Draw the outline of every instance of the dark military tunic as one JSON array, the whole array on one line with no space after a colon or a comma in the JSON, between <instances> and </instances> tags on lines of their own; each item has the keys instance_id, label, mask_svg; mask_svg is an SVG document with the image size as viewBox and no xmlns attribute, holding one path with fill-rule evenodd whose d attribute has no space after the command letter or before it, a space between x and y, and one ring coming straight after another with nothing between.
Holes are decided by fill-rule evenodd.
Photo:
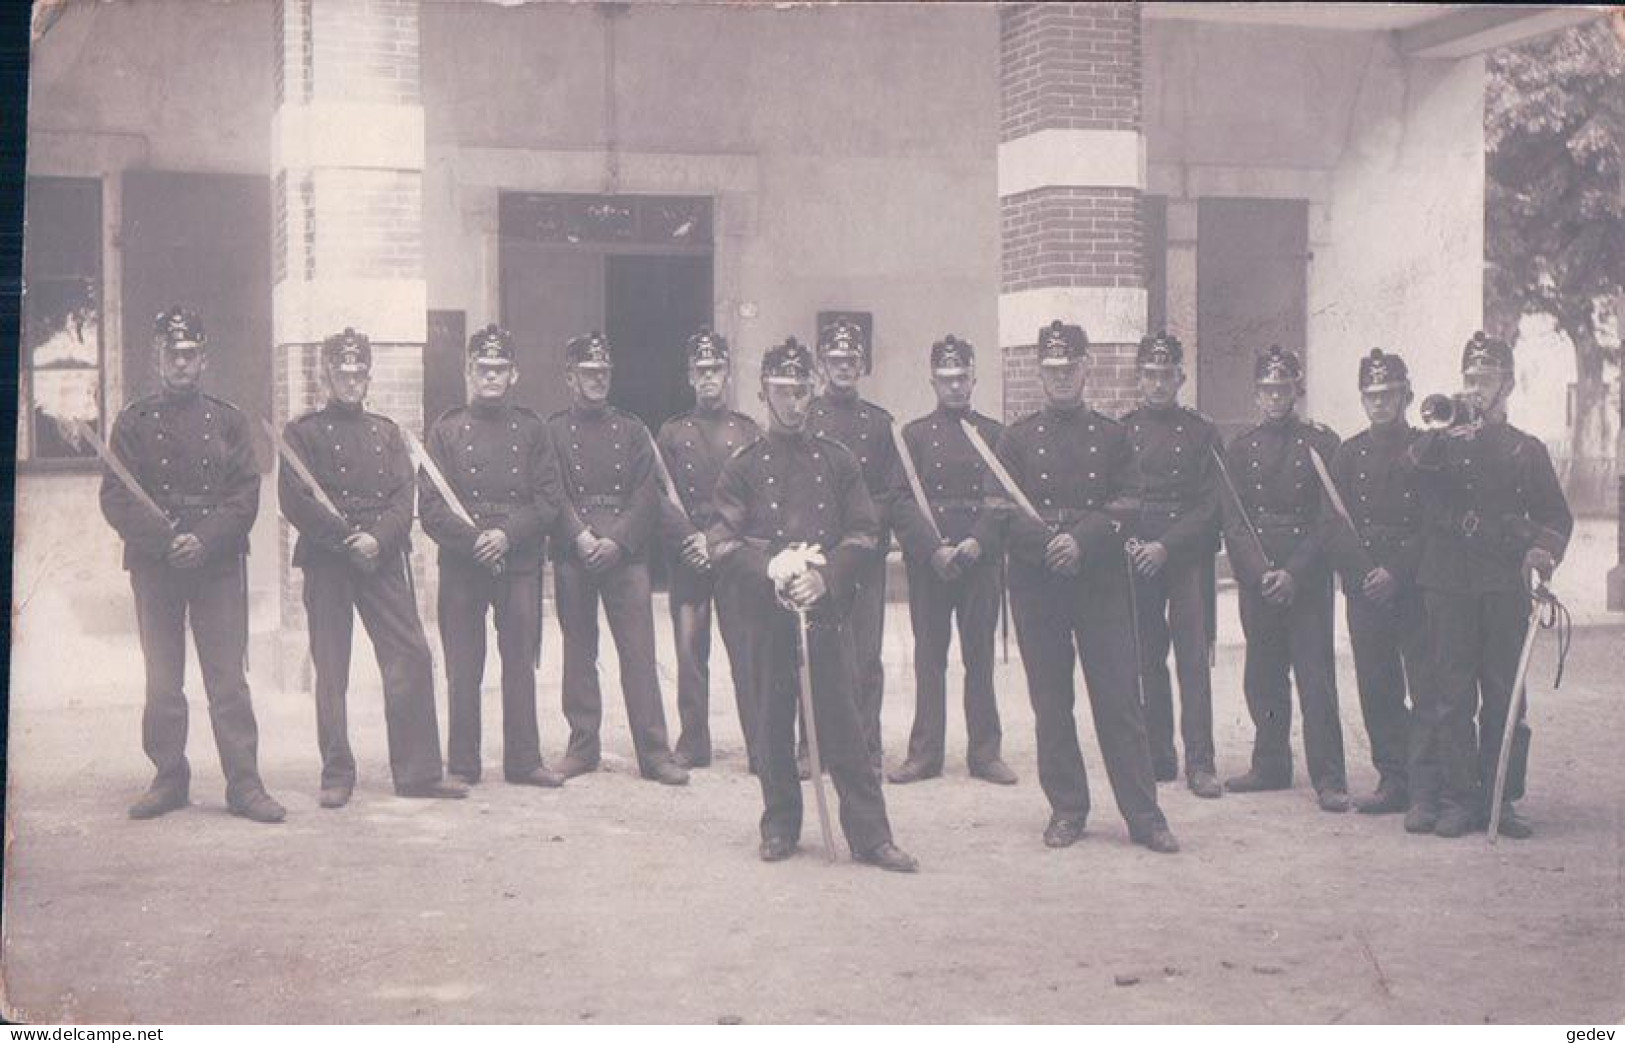
<instances>
[{"instance_id":1,"label":"dark military tunic","mask_svg":"<svg viewBox=\"0 0 1625 1043\"><path fill-rule=\"evenodd\" d=\"M715 567L697 571L683 563L680 552L683 541L696 532L705 532L715 518L714 493L724 462L761 436L756 421L744 414L722 408L714 412L697 409L668 420L661 428L657 443L683 509L662 498L662 527L670 563L669 605L678 664L678 705L681 728L675 752L690 764L704 766L713 759L709 721L709 671L712 601L727 654L749 763L755 767L757 760L750 746L755 726L755 701L750 692L739 619L725 583L719 586Z\"/></svg>"},{"instance_id":2,"label":"dark military tunic","mask_svg":"<svg viewBox=\"0 0 1625 1043\"><path fill-rule=\"evenodd\" d=\"M1178 763L1173 740L1173 701L1167 658L1172 645L1179 679L1181 711L1180 725L1187 774L1215 771L1209 655L1215 556L1218 548L1219 508L1214 452L1223 448L1212 422L1193 410L1175 404L1161 409L1142 406L1122 417L1134 455L1125 491L1138 508L1128 534L1143 542L1160 542L1168 553L1167 563L1154 576L1133 575L1139 631L1142 692L1153 761L1159 777L1174 778Z\"/></svg>"},{"instance_id":3,"label":"dark military tunic","mask_svg":"<svg viewBox=\"0 0 1625 1043\"><path fill-rule=\"evenodd\" d=\"M997 455L1043 519L1042 525L1019 509L1010 514L1008 537L1011 602L1035 716L1040 780L1055 816L1082 821L1090 810L1090 794L1073 711L1075 660L1080 657L1095 725L1113 794L1135 840L1143 840L1166 823L1158 805L1142 707L1138 696L1129 603L1128 568L1118 524L1105 511L1123 489L1133 452L1124 426L1092 410L1047 407L1008 427L999 442ZM1070 533L1082 550L1080 573L1074 577L1052 572L1044 565L1047 545L1059 533ZM990 474L988 494L1002 497L1004 493Z\"/></svg>"},{"instance_id":4,"label":"dark military tunic","mask_svg":"<svg viewBox=\"0 0 1625 1043\"><path fill-rule=\"evenodd\" d=\"M1361 707L1380 784L1408 793L1413 803L1434 804L1438 799L1437 763L1411 748L1411 712L1406 705L1417 706L1421 691L1428 686L1427 618L1416 580L1423 535L1421 501L1414 472L1405 454L1419 432L1403 422L1383 428L1369 428L1339 446L1329 468L1354 523L1354 533L1337 524L1327 542L1341 576ZM1399 587L1389 604L1379 604L1361 593L1366 574L1378 566L1391 573Z\"/></svg>"},{"instance_id":5,"label":"dark military tunic","mask_svg":"<svg viewBox=\"0 0 1625 1043\"><path fill-rule=\"evenodd\" d=\"M142 747L157 769L153 789L184 797L189 790L190 770L185 754L189 709L183 692L186 621L190 619L230 805L236 806L262 790L257 764L257 728L245 673L248 621L244 565L250 531L258 510L260 479L246 417L233 405L199 392L158 394L135 402L119 414L109 446L174 524L156 517L107 471L99 488L102 513L125 542L123 565L130 573L146 670ZM176 533L193 533L203 545L203 561L191 569L174 568L164 558Z\"/></svg>"},{"instance_id":6,"label":"dark military tunic","mask_svg":"<svg viewBox=\"0 0 1625 1043\"><path fill-rule=\"evenodd\" d=\"M326 510L287 465L279 469L281 511L299 532L292 563L304 571L304 598L315 679L323 788L353 789L357 768L348 738L346 702L354 616L358 613L373 643L383 682L391 770L397 792L438 782L442 773L430 654L410 581L409 540L415 496L413 469L403 437L391 419L334 401L287 424L283 436L344 516L340 520ZM343 542L352 532L368 532L380 545L375 568L367 572L352 563Z\"/></svg>"},{"instance_id":7,"label":"dark military tunic","mask_svg":"<svg viewBox=\"0 0 1625 1043\"><path fill-rule=\"evenodd\" d=\"M1430 621L1432 658L1438 706L1418 706L1417 725L1427 730L1422 745L1444 765L1443 802L1487 814L1520 650L1527 631L1529 600L1522 559L1533 546L1542 546L1560 560L1573 530L1573 519L1546 447L1536 438L1503 422L1486 424L1473 439L1453 438L1442 432L1426 432L1415 440L1409 456L1419 470L1427 532L1417 573ZM1515 801L1524 794L1530 731L1521 719L1517 724L1503 799Z\"/></svg>"},{"instance_id":8,"label":"dark military tunic","mask_svg":"<svg viewBox=\"0 0 1625 1043\"><path fill-rule=\"evenodd\" d=\"M897 453L889 430L895 420L889 412L855 394L827 393L813 398L806 421L808 431L817 437L828 438L846 447L857 458L867 490L876 507L880 524L875 550L863 559L857 579L858 589L852 608L851 626L856 656L858 684L857 697L872 762L878 768L882 753L880 719L884 690L882 650L886 596L886 559L889 546L890 494Z\"/></svg>"},{"instance_id":9,"label":"dark military tunic","mask_svg":"<svg viewBox=\"0 0 1625 1043\"><path fill-rule=\"evenodd\" d=\"M545 424L535 413L509 403L479 401L448 411L431 427L425 447L476 526L461 521L424 473L419 478L419 509L424 529L440 546L439 624L448 673L448 770L472 782L481 778L481 689L486 657L486 613L493 609L502 668L504 775L510 780L521 779L542 765L536 707L535 668L540 649L542 557L546 532L555 524L563 494L556 455ZM481 531L499 528L510 542L499 572L494 573L474 559L473 550Z\"/></svg>"},{"instance_id":10,"label":"dark military tunic","mask_svg":"<svg viewBox=\"0 0 1625 1043\"><path fill-rule=\"evenodd\" d=\"M593 766L601 757L602 696L598 677L598 604L602 599L619 657L624 700L640 771L647 776L671 757L657 669L647 548L659 517L652 437L640 419L611 406L592 409L577 406L554 414L546 421L560 461L566 500L552 533L556 605L564 646L562 681L563 711L571 729L567 755ZM621 546L621 558L612 568L590 572L576 550L575 538L587 528Z\"/></svg>"},{"instance_id":11,"label":"dark military tunic","mask_svg":"<svg viewBox=\"0 0 1625 1043\"><path fill-rule=\"evenodd\" d=\"M1331 573L1320 528L1323 492L1308 452L1313 449L1328 462L1338 449L1339 437L1323 425L1306 423L1293 414L1281 421L1267 421L1234 437L1226 452L1226 464L1266 555L1262 559L1233 504L1225 500L1225 542L1238 586L1242 622L1247 644L1244 687L1256 734L1251 769L1269 785L1287 786L1291 779L1291 678L1295 676L1304 720L1304 740L1310 777L1317 793L1345 793L1346 778L1335 676ZM1261 577L1270 569L1284 569L1292 575L1296 593L1288 605L1271 604L1261 595Z\"/></svg>"},{"instance_id":12,"label":"dark military tunic","mask_svg":"<svg viewBox=\"0 0 1625 1043\"><path fill-rule=\"evenodd\" d=\"M941 771L945 757L947 659L953 622L957 613L965 673L964 708L967 731L967 761L973 770L999 760L1002 737L993 682L995 636L1002 596L1003 514L984 492L988 470L961 427L961 419L969 420L989 448L997 445L1004 425L972 410L956 412L940 408L904 426L902 436L917 470L936 530L921 512L901 466L896 467L891 497L894 524L904 551L914 649L916 706L907 759L933 774ZM974 537L983 551L974 566L960 560L961 574L953 580L943 580L930 563L933 554L941 545L956 545Z\"/></svg>"},{"instance_id":13,"label":"dark military tunic","mask_svg":"<svg viewBox=\"0 0 1625 1043\"><path fill-rule=\"evenodd\" d=\"M855 701L850 612L862 570L872 557L879 530L878 518L855 457L836 442L811 436L769 433L724 464L715 492L715 513L707 542L736 590L753 690L758 700L758 731L755 739L765 806L760 825L763 836L798 840L802 821L801 789L793 752L799 690L797 615L779 605L767 568L773 556L788 545L805 542L822 548L829 562L821 567L828 593L809 613L811 682L820 752L839 796L841 825L853 852L867 852L892 839L878 774L871 771L866 738Z\"/></svg>"}]
</instances>

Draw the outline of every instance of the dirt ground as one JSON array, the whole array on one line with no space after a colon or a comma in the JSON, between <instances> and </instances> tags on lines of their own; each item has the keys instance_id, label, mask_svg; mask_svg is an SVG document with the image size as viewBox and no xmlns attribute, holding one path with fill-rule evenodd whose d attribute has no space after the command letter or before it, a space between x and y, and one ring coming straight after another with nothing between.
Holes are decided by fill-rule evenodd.
<instances>
[{"instance_id":1,"label":"dirt ground","mask_svg":"<svg viewBox=\"0 0 1625 1043\"><path fill-rule=\"evenodd\" d=\"M33 1022L1388 1022L1616 1022L1625 1010L1625 812L1617 748L1624 729L1625 626L1578 630L1563 689L1551 693L1550 642L1535 662L1531 794L1522 807L1539 834L1525 843L1407 837L1397 818L1319 813L1302 774L1294 791L1201 802L1177 783L1160 790L1184 852L1170 859L1133 847L1111 801L1086 713L1081 718L1096 803L1084 841L1064 852L1041 846L1047 810L1036 781L1032 719L1018 660L998 668L1008 760L1023 778L1017 787L995 788L965 775L961 714L950 711L950 767L944 779L885 790L898 841L924 864L914 878L823 859L810 802L801 856L778 866L756 860L759 791L744 764L720 651L713 713L720 758L683 790L637 780L606 639L606 770L547 792L486 782L465 802L400 801L389 792L376 675L358 666L350 713L363 781L349 809L318 810L314 714L307 694L256 686L265 780L291 813L279 828L228 817L199 689L193 688L194 807L145 824L124 816L151 771L139 750L140 666L131 638L76 639L69 630L20 646L14 674L4 928L6 1013ZM1215 670L1220 774L1242 770L1251 737L1239 688L1240 649L1226 633ZM888 638L887 764L901 757L913 707L904 606L894 604ZM1374 782L1345 648L1339 674L1352 787L1362 793ZM548 621L541 700L546 753L561 753L555 625ZM487 778L500 777L495 676L487 679ZM666 669L668 715L674 716L675 687Z\"/></svg>"}]
</instances>

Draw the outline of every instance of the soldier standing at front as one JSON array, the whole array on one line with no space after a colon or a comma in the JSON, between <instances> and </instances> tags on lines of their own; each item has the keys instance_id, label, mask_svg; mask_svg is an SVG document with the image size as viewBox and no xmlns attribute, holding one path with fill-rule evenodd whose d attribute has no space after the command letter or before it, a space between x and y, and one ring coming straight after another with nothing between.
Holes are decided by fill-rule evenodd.
<instances>
[{"instance_id":1,"label":"soldier standing at front","mask_svg":"<svg viewBox=\"0 0 1625 1043\"><path fill-rule=\"evenodd\" d=\"M1488 824L1499 754L1520 650L1529 622L1529 571L1548 579L1567 548L1574 522L1544 443L1507 423L1507 400L1515 384L1512 350L1505 342L1476 333L1463 350L1462 371L1466 396L1479 415L1418 436L1410 456L1423 475L1422 484L1428 529L1418 576L1431 626L1432 663L1439 705L1418 707L1417 726L1427 729L1422 746L1441 760L1445 779L1435 834L1452 838ZM1513 803L1524 795L1531 729L1520 720L1516 725L1499 826L1500 834L1519 839L1530 836L1530 826L1514 813ZM1432 697L1432 686L1416 694Z\"/></svg>"},{"instance_id":2,"label":"soldier standing at front","mask_svg":"<svg viewBox=\"0 0 1625 1043\"><path fill-rule=\"evenodd\" d=\"M626 710L641 775L666 785L686 785L689 773L673 762L668 740L657 667L647 547L659 514L652 437L641 420L608 404L613 363L608 342L597 331L571 340L566 348L566 379L573 404L547 421L560 461L566 499L552 536L556 608L563 641L562 700L570 731L567 753L557 767L566 778L597 770L601 754L602 697L597 670L599 602L602 598L617 651Z\"/></svg>"},{"instance_id":3,"label":"soldier standing at front","mask_svg":"<svg viewBox=\"0 0 1625 1043\"><path fill-rule=\"evenodd\" d=\"M1004 426L970 408L975 381L973 346L950 335L932 345L930 353L931 384L938 401L937 409L905 426L901 433L925 498L925 508L918 503L900 456L892 496L897 533L904 550L914 648L916 707L906 761L887 776L892 783L904 784L941 775L945 758L947 659L954 617L958 617L964 688L968 767L971 776L999 784L1014 784L1018 778L999 756L1002 738L993 678L995 639L1002 595L1003 519L983 495L987 469L960 424L970 422L989 446L997 444Z\"/></svg>"},{"instance_id":4,"label":"soldier standing at front","mask_svg":"<svg viewBox=\"0 0 1625 1043\"><path fill-rule=\"evenodd\" d=\"M466 372L469 402L440 416L428 433L426 451L458 500L454 509L425 471L420 477L420 512L424 529L439 545L438 617L448 676L448 773L472 785L481 779L481 687L486 659L486 614L493 610L501 665L504 778L511 783L544 787L561 786L565 778L544 765L540 749L535 674L540 655L542 560L544 536L556 521L562 496L556 453L544 422L536 414L511 402L511 390L519 377L510 333L491 325L471 336Z\"/></svg>"},{"instance_id":5,"label":"soldier standing at front","mask_svg":"<svg viewBox=\"0 0 1625 1043\"><path fill-rule=\"evenodd\" d=\"M257 765L257 728L245 671L248 619L245 565L249 534L258 511L260 480L247 420L236 407L199 389L208 361L207 338L197 315L174 307L157 316L153 345L162 391L127 406L114 425L110 449L140 485L132 490L109 469L100 484L100 510L125 543L123 565L130 573L146 675L142 746L157 770L150 788L128 810L133 819L152 819L189 803L190 768L185 755L188 707L184 691L186 621L190 620L231 813L259 822L278 823L286 810L265 792ZM140 490L163 512L162 516L141 500Z\"/></svg>"},{"instance_id":6,"label":"soldier standing at front","mask_svg":"<svg viewBox=\"0 0 1625 1043\"><path fill-rule=\"evenodd\" d=\"M897 455L890 432L893 417L887 410L860 397L858 384L863 374L871 368L872 348L859 325L843 320L829 324L820 333L818 354L826 385L824 393L814 398L807 419L809 429L816 437L831 439L846 447L857 459L881 525L873 551L859 556L851 622L857 669L857 700L874 771L881 770L882 748L880 725L884 686L882 651L886 598L887 556L889 548L890 486Z\"/></svg>"},{"instance_id":7,"label":"soldier standing at front","mask_svg":"<svg viewBox=\"0 0 1625 1043\"><path fill-rule=\"evenodd\" d=\"M879 525L856 458L840 444L808 433L813 361L810 352L792 338L768 350L762 363L761 394L771 419L768 433L725 463L715 491L716 516L707 534L712 557L724 571L738 599L760 720L757 743L765 808L761 820L760 858L777 862L792 856L800 839L803 803L793 747L801 669L809 670L816 731L822 758L839 796L841 826L856 860L895 872L915 872L918 863L893 843L879 776L869 766L865 733L855 703L850 608L865 557L873 553ZM783 605L768 566L776 555L795 544L815 547L826 560L797 576L784 595L810 615L808 662L798 663L798 614Z\"/></svg>"},{"instance_id":8,"label":"soldier standing at front","mask_svg":"<svg viewBox=\"0 0 1625 1043\"><path fill-rule=\"evenodd\" d=\"M1052 848L1068 847L1081 837L1090 808L1089 789L1073 711L1075 663L1081 658L1094 723L1111 788L1133 841L1160 853L1177 853L1178 845L1160 809L1137 683L1129 605L1128 564L1119 527L1105 511L1123 490L1133 452L1123 426L1084 405L1087 338L1082 328L1057 321L1039 331L1037 353L1045 407L1005 429L996 453L1017 489L1009 490L990 473L988 495L1012 499L1024 492L1037 518L1024 508L1011 515L1008 537L1011 602L1036 725L1040 781L1052 810L1043 843Z\"/></svg>"},{"instance_id":9,"label":"soldier standing at front","mask_svg":"<svg viewBox=\"0 0 1625 1043\"><path fill-rule=\"evenodd\" d=\"M1214 453L1222 446L1217 431L1206 417L1177 403L1178 391L1185 381L1182 343L1166 333L1142 339L1135 359L1142 404L1123 418L1134 453L1129 492L1140 508L1130 544L1139 631L1141 682L1154 771L1158 782L1175 779L1179 764L1174 746L1172 689L1167 664L1170 643L1174 653L1180 693L1180 724L1188 788L1202 798L1222 796L1215 769L1209 644L1212 638L1219 507Z\"/></svg>"},{"instance_id":10,"label":"soldier standing at front","mask_svg":"<svg viewBox=\"0 0 1625 1043\"><path fill-rule=\"evenodd\" d=\"M299 533L292 563L304 572L304 600L313 666L322 767L320 805L334 810L349 803L356 781L356 765L348 738L346 696L349 677L354 617L358 613L373 643L382 679L391 770L396 793L402 797L463 798L468 790L460 781L442 778L431 656L421 625L410 576L409 537L413 517L415 480L407 446L395 422L362 408L370 384L371 348L367 336L348 328L324 341L319 366L330 397L325 406L288 423L283 431L284 452L292 452L318 484L320 495L285 462L278 475L281 511ZM339 513L320 502L323 496Z\"/></svg>"},{"instance_id":11,"label":"soldier standing at front","mask_svg":"<svg viewBox=\"0 0 1625 1043\"><path fill-rule=\"evenodd\" d=\"M756 422L747 415L726 408L726 396L731 376L728 343L722 336L704 328L688 339L688 377L696 398L696 408L664 423L657 442L681 508L667 498L661 502L664 539L671 552L669 604L678 664L678 704L681 728L674 754L677 763L684 768L709 767L713 755L709 723L709 666L713 602L727 656L750 770L758 771L759 759L755 749L756 703L749 687L739 618L726 584L721 584L710 560L705 532L715 517L714 491L722 466L732 455L761 436Z\"/></svg>"},{"instance_id":12,"label":"soldier standing at front","mask_svg":"<svg viewBox=\"0 0 1625 1043\"><path fill-rule=\"evenodd\" d=\"M1239 592L1240 614L1246 641L1244 691L1256 732L1250 771L1225 782L1231 793L1289 789L1292 784L1291 726L1293 677L1303 711L1307 768L1322 811L1343 812L1349 809L1335 673L1333 637L1334 595L1320 518L1323 493L1310 453L1319 453L1323 461L1335 453L1340 440L1328 427L1299 419L1294 408L1303 391L1301 364L1296 354L1274 345L1255 362L1256 398L1263 422L1233 438L1225 455L1226 468L1240 502L1229 496L1223 500L1225 540Z\"/></svg>"},{"instance_id":13,"label":"soldier standing at front","mask_svg":"<svg viewBox=\"0 0 1625 1043\"><path fill-rule=\"evenodd\" d=\"M1404 359L1376 348L1358 363L1358 387L1371 426L1340 446L1331 462L1330 471L1355 527L1328 544L1342 580L1361 708L1379 781L1374 795L1354 801L1357 811L1369 814L1407 812L1406 827L1413 832L1431 832L1436 818L1439 785L1436 762L1418 757L1410 739L1412 711L1420 690L1429 685L1427 616L1415 581L1423 537L1421 503L1406 453L1418 433L1404 416L1412 395Z\"/></svg>"}]
</instances>

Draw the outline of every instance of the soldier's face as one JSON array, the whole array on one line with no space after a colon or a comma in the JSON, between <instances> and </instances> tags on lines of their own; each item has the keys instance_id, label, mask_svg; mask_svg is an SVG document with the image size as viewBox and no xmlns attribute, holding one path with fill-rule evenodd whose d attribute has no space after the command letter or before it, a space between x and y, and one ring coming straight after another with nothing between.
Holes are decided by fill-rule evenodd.
<instances>
[{"instance_id":1,"label":"soldier's face","mask_svg":"<svg viewBox=\"0 0 1625 1043\"><path fill-rule=\"evenodd\" d=\"M160 345L157 354L157 366L160 378L164 386L171 391L189 391L197 388L207 364L207 351L200 346L187 345L178 348L172 345Z\"/></svg>"},{"instance_id":2,"label":"soldier's face","mask_svg":"<svg viewBox=\"0 0 1625 1043\"><path fill-rule=\"evenodd\" d=\"M471 401L481 400L492 401L502 399L516 382L518 378L517 367L509 363L496 364L479 362L469 364L467 378Z\"/></svg>"},{"instance_id":3,"label":"soldier's face","mask_svg":"<svg viewBox=\"0 0 1625 1043\"><path fill-rule=\"evenodd\" d=\"M862 372L861 359L854 356L837 356L821 355L820 362L828 385L833 389L844 391L856 388Z\"/></svg>"},{"instance_id":4,"label":"soldier's face","mask_svg":"<svg viewBox=\"0 0 1625 1043\"><path fill-rule=\"evenodd\" d=\"M1071 406L1080 403L1085 385L1084 367L1081 362L1074 360L1061 365L1049 364L1040 367L1040 378L1046 400L1049 404L1059 406Z\"/></svg>"},{"instance_id":5,"label":"soldier's face","mask_svg":"<svg viewBox=\"0 0 1625 1043\"><path fill-rule=\"evenodd\" d=\"M1297 389L1293 384L1269 383L1255 385L1255 399L1260 412L1266 419L1278 421L1284 419L1292 412L1297 400Z\"/></svg>"},{"instance_id":6,"label":"soldier's face","mask_svg":"<svg viewBox=\"0 0 1625 1043\"><path fill-rule=\"evenodd\" d=\"M1486 413L1500 412L1505 405L1505 400L1511 389L1512 376L1497 371L1489 370L1479 370L1463 374L1463 391L1476 399L1480 409Z\"/></svg>"},{"instance_id":7,"label":"soldier's face","mask_svg":"<svg viewBox=\"0 0 1625 1043\"><path fill-rule=\"evenodd\" d=\"M604 403L607 399L610 391L612 370L606 367L573 367L567 371L566 380L574 401L579 404L596 406Z\"/></svg>"},{"instance_id":8,"label":"soldier's face","mask_svg":"<svg viewBox=\"0 0 1625 1043\"><path fill-rule=\"evenodd\" d=\"M329 391L333 400L342 404L353 406L359 405L365 400L370 384L370 370L350 371L329 367L326 372Z\"/></svg>"},{"instance_id":9,"label":"soldier's face","mask_svg":"<svg viewBox=\"0 0 1625 1043\"><path fill-rule=\"evenodd\" d=\"M1409 393L1399 388L1390 388L1385 390L1364 391L1361 395L1362 405L1370 423L1374 427L1391 425L1397 422L1403 414Z\"/></svg>"},{"instance_id":10,"label":"soldier's face","mask_svg":"<svg viewBox=\"0 0 1625 1043\"><path fill-rule=\"evenodd\" d=\"M764 383L760 397L768 407L772 423L781 430L794 433L801 431L804 427L811 402L812 389L809 383L782 384L778 383Z\"/></svg>"},{"instance_id":11,"label":"soldier's face","mask_svg":"<svg viewBox=\"0 0 1625 1043\"><path fill-rule=\"evenodd\" d=\"M1181 387L1185 381L1185 375L1182 368L1141 368L1138 373L1138 383L1143 402L1154 408L1164 408L1173 404Z\"/></svg>"},{"instance_id":12,"label":"soldier's face","mask_svg":"<svg viewBox=\"0 0 1625 1043\"><path fill-rule=\"evenodd\" d=\"M961 411L969 408L975 383L974 372L959 375L949 376L933 376L931 381L939 406L952 411Z\"/></svg>"},{"instance_id":13,"label":"soldier's face","mask_svg":"<svg viewBox=\"0 0 1625 1043\"><path fill-rule=\"evenodd\" d=\"M694 391L697 399L700 403L713 405L721 402L725 393L729 377L729 367L725 364L708 363L700 366L690 364L688 375L690 384Z\"/></svg>"}]
</instances>

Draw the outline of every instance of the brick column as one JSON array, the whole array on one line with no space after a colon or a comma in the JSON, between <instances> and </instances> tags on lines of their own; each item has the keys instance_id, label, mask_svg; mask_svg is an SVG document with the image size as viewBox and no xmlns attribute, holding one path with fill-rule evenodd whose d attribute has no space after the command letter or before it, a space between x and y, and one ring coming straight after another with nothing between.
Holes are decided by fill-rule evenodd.
<instances>
[{"instance_id":1,"label":"brick column","mask_svg":"<svg viewBox=\"0 0 1625 1043\"><path fill-rule=\"evenodd\" d=\"M275 0L276 106L271 125L274 216L273 321L275 341L274 408L277 425L318 405L323 397L316 370L320 340L348 326L367 333L373 342L374 360L369 409L388 415L415 432L422 431L422 362L427 320L422 228L425 139L420 77L419 0ZM285 647L280 666L303 661L304 623L299 583L291 568L292 528L283 522L281 543L281 610Z\"/></svg>"},{"instance_id":2,"label":"brick column","mask_svg":"<svg viewBox=\"0 0 1625 1043\"><path fill-rule=\"evenodd\" d=\"M1133 353L1146 321L1147 301L1141 207L1146 167L1141 111L1141 28L1138 7L1131 3L1014 3L1001 5L1001 141L997 156L1002 218L1000 340L1005 364L1005 416L1010 420L1037 407L1041 400L1034 364L1034 335L1041 325L1056 317L1083 325L1091 339L1090 405L1113 416L1131 407L1134 398Z\"/></svg>"}]
</instances>

